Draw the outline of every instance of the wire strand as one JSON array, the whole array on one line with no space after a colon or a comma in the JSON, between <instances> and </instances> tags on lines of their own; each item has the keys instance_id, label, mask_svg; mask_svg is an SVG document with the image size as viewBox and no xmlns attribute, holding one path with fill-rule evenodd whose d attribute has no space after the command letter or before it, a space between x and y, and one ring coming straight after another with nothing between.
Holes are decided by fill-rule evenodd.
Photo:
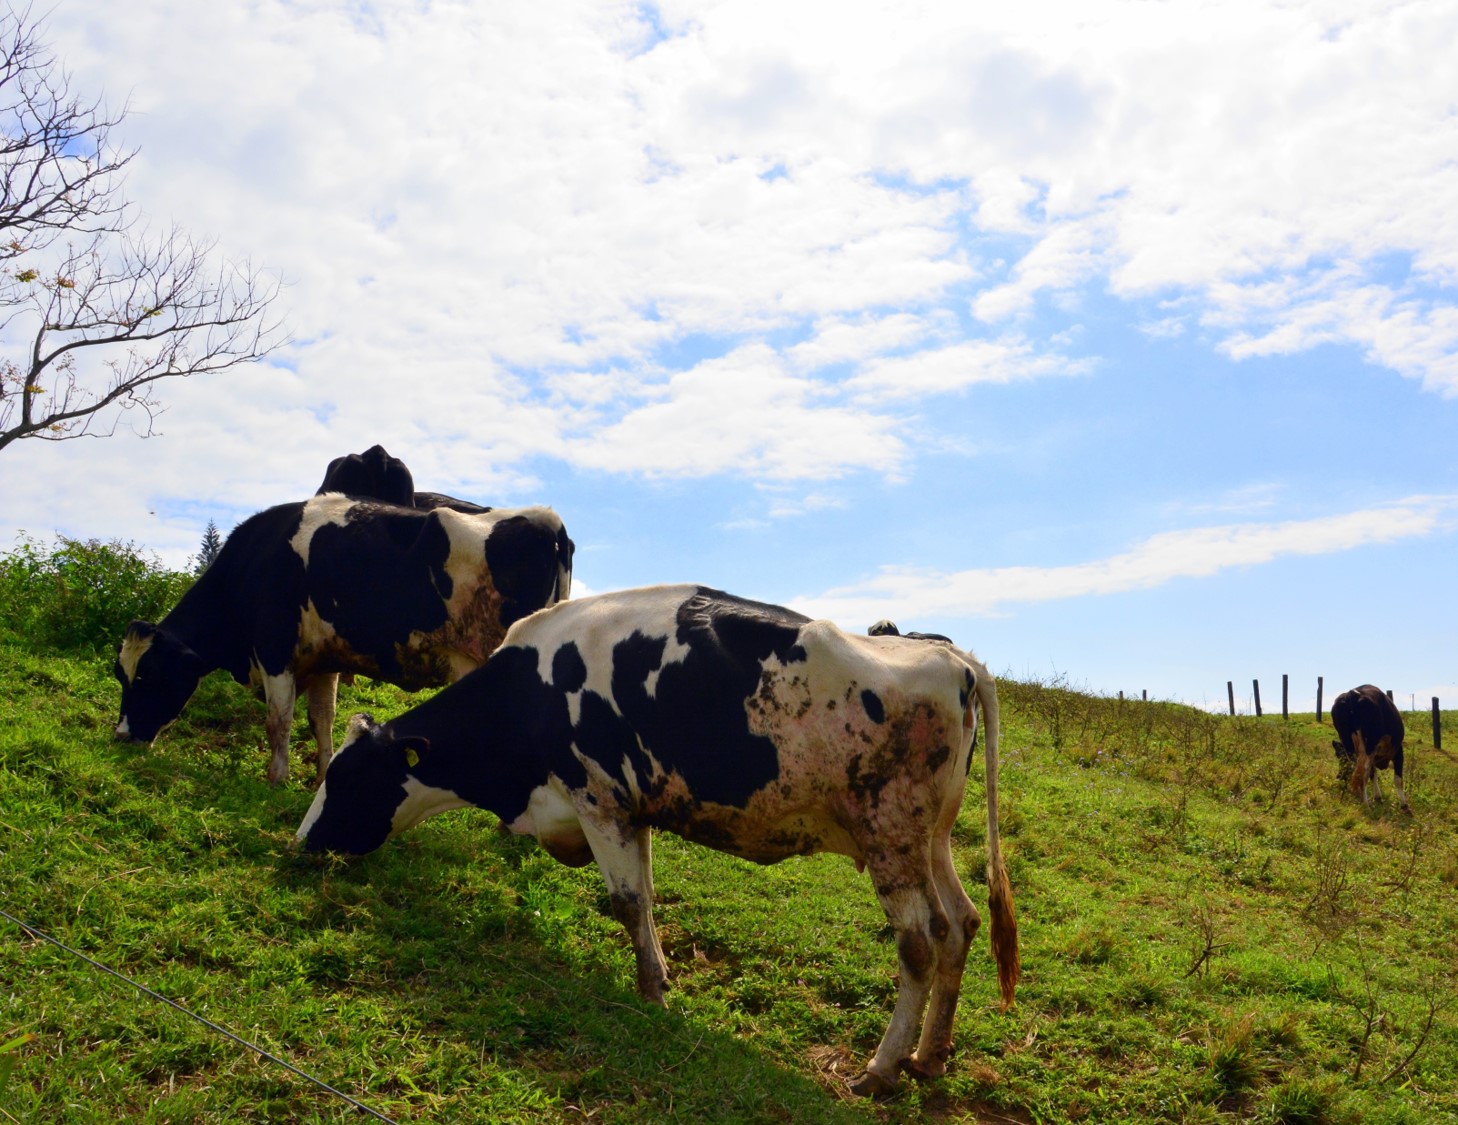
<instances>
[{"instance_id":1,"label":"wire strand","mask_svg":"<svg viewBox=\"0 0 1458 1125\"><path fill-rule=\"evenodd\" d=\"M162 1003L300 1077L378 1120L393 1125L398 1125L392 1119L279 1057L164 996L19 919L0 908L0 915L28 933L59 948L67 953L125 983L140 992Z\"/></svg>"}]
</instances>

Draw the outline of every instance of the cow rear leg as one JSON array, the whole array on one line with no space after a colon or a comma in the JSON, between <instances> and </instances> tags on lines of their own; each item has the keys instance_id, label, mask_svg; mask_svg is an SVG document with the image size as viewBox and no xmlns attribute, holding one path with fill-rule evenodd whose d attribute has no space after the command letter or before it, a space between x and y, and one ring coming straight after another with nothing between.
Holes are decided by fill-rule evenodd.
<instances>
[{"instance_id":1,"label":"cow rear leg","mask_svg":"<svg viewBox=\"0 0 1458 1125\"><path fill-rule=\"evenodd\" d=\"M939 951L947 939L950 923L942 909L924 858L922 869L913 873L898 863L899 870L877 870L876 861L868 861L878 897L896 934L899 970L898 996L890 1024L864 1074L850 1085L853 1092L867 1097L888 1093L895 1087L900 1070L912 1062L913 1049L936 971Z\"/></svg>"},{"instance_id":2,"label":"cow rear leg","mask_svg":"<svg viewBox=\"0 0 1458 1125\"><path fill-rule=\"evenodd\" d=\"M310 729L317 748L318 760L315 788L323 782L328 765L332 757L333 743L333 727L336 710L339 677L336 673L312 677L307 687L308 713Z\"/></svg>"},{"instance_id":3,"label":"cow rear leg","mask_svg":"<svg viewBox=\"0 0 1458 1125\"><path fill-rule=\"evenodd\" d=\"M266 721L267 737L270 749L270 761L267 773L268 784L276 787L288 778L289 770L289 747L296 695L296 684L292 673L287 673L264 676L263 687L267 712Z\"/></svg>"},{"instance_id":4,"label":"cow rear leg","mask_svg":"<svg viewBox=\"0 0 1458 1125\"><path fill-rule=\"evenodd\" d=\"M606 883L613 914L628 932L636 961L636 983L639 994L649 1002L664 1007L667 988L667 966L652 917L651 840L648 828L598 827L583 818L582 829Z\"/></svg>"},{"instance_id":5,"label":"cow rear leg","mask_svg":"<svg viewBox=\"0 0 1458 1125\"><path fill-rule=\"evenodd\" d=\"M980 924L980 917L957 875L950 847L950 832L939 832L932 844L930 856L934 887L948 922L946 935L938 947L928 1007L917 1049L905 1068L918 1079L944 1075L951 1050L953 1025L968 953Z\"/></svg>"}]
</instances>

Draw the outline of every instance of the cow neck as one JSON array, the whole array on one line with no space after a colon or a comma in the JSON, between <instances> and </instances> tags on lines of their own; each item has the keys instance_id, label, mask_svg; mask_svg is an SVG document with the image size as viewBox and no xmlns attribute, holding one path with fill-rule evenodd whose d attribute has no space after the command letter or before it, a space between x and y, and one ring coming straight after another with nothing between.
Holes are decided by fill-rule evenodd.
<instances>
[{"instance_id":1,"label":"cow neck","mask_svg":"<svg viewBox=\"0 0 1458 1125\"><path fill-rule=\"evenodd\" d=\"M202 659L209 670L225 667L242 680L246 680L248 667L247 653L234 651L247 646L238 644L243 638L227 622L227 580L216 565L207 569L183 595L174 607L157 625L178 638Z\"/></svg>"}]
</instances>

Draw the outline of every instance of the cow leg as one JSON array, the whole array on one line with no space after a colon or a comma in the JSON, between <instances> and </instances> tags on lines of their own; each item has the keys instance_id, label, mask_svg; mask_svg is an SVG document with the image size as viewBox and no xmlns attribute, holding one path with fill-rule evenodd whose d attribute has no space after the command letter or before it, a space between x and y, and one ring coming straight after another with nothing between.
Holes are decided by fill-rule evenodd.
<instances>
[{"instance_id":1,"label":"cow leg","mask_svg":"<svg viewBox=\"0 0 1458 1125\"><path fill-rule=\"evenodd\" d=\"M1369 768L1369 780L1372 787L1375 791L1375 800L1380 803L1385 803L1385 799L1377 766L1374 762ZM1365 792L1364 794L1364 804L1365 802Z\"/></svg>"},{"instance_id":2,"label":"cow leg","mask_svg":"<svg viewBox=\"0 0 1458 1125\"><path fill-rule=\"evenodd\" d=\"M583 831L605 881L614 915L627 931L635 954L638 991L645 1000L664 1007L667 987L667 967L652 916L651 847L649 829L596 825L584 817L581 821Z\"/></svg>"},{"instance_id":3,"label":"cow leg","mask_svg":"<svg viewBox=\"0 0 1458 1125\"><path fill-rule=\"evenodd\" d=\"M318 762L315 788L322 783L332 755L333 741L333 726L335 717L339 676L334 674L312 676L307 688L309 725L317 748Z\"/></svg>"},{"instance_id":4,"label":"cow leg","mask_svg":"<svg viewBox=\"0 0 1458 1125\"><path fill-rule=\"evenodd\" d=\"M1402 809L1406 811L1410 811L1410 806L1406 797L1402 773L1397 771L1394 766L1394 783L1397 795Z\"/></svg>"},{"instance_id":5,"label":"cow leg","mask_svg":"<svg viewBox=\"0 0 1458 1125\"><path fill-rule=\"evenodd\" d=\"M950 922L940 906L924 852L919 858L919 870L910 870L905 858L894 864L867 858L879 899L897 936L899 975L898 997L891 1022L864 1075L850 1084L853 1092L867 1097L888 1093L896 1086L900 1069L910 1060L937 966L938 951L949 934Z\"/></svg>"},{"instance_id":6,"label":"cow leg","mask_svg":"<svg viewBox=\"0 0 1458 1125\"><path fill-rule=\"evenodd\" d=\"M917 1049L905 1068L917 1078L938 1077L945 1073L947 1060L951 1051L953 1025L967 956L980 924L980 918L957 875L950 847L950 829L945 831L939 831L932 843L930 855L932 875L936 893L948 922L945 938L940 942L935 959L936 968L928 1008Z\"/></svg>"},{"instance_id":7,"label":"cow leg","mask_svg":"<svg viewBox=\"0 0 1458 1125\"><path fill-rule=\"evenodd\" d=\"M292 673L286 672L279 675L267 675L262 680L267 711L266 728L271 754L267 775L268 784L278 786L287 778L289 771L289 748L297 686Z\"/></svg>"}]
</instances>

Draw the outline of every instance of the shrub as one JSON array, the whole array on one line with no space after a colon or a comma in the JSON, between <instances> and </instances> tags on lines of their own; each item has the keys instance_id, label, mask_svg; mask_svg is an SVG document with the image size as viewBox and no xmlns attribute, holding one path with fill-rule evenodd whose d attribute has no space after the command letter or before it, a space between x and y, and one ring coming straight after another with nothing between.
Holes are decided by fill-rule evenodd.
<instances>
[{"instance_id":1,"label":"shrub","mask_svg":"<svg viewBox=\"0 0 1458 1125\"><path fill-rule=\"evenodd\" d=\"M71 539L59 536L51 548L24 537L13 552L0 558L0 629L39 649L105 651L116 645L128 622L137 618L155 621L169 610L194 581L190 575L166 570L159 558L130 542Z\"/></svg>"}]
</instances>

